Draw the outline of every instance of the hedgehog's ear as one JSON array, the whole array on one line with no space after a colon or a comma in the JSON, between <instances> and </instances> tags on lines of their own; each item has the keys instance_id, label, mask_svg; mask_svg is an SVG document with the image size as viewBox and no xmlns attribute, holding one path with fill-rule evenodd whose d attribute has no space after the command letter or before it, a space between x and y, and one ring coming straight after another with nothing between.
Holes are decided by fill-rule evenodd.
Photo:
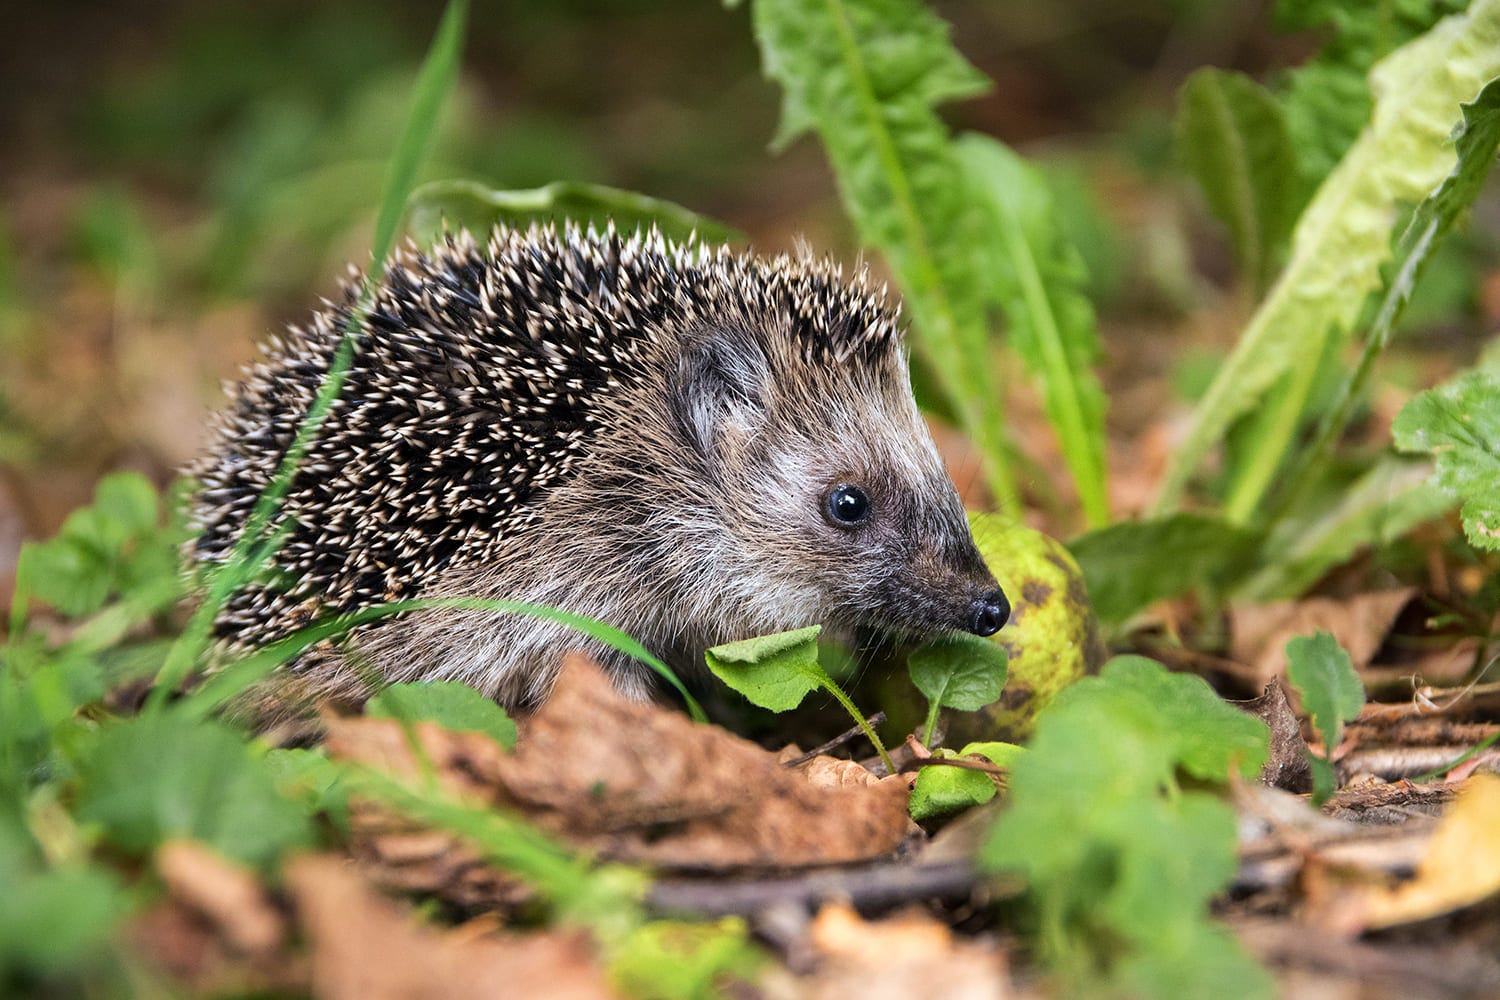
<instances>
[{"instance_id":1,"label":"hedgehog's ear","mask_svg":"<svg viewBox=\"0 0 1500 1000\"><path fill-rule=\"evenodd\" d=\"M713 456L727 436L749 436L761 425L764 415L766 394L770 381L769 363L763 351L747 336L717 331L685 352L672 381L671 404L679 426L687 439L705 457Z\"/></svg>"}]
</instances>

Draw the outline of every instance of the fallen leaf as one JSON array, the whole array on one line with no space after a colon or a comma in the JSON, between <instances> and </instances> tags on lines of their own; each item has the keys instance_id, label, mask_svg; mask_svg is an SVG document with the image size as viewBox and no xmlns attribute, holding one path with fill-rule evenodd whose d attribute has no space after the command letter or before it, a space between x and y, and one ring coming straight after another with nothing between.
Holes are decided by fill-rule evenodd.
<instances>
[{"instance_id":1,"label":"fallen leaf","mask_svg":"<svg viewBox=\"0 0 1500 1000\"><path fill-rule=\"evenodd\" d=\"M500 996L561 998L565 1000L590 1000L612 997L586 935L579 932L552 931L518 934L477 933L463 926L448 931L422 925L418 919L378 893L347 863L333 856L303 856L287 864L286 877L301 926L311 945L313 993L324 1000L457 1000Z\"/></svg>"},{"instance_id":2,"label":"fallen leaf","mask_svg":"<svg viewBox=\"0 0 1500 1000\"><path fill-rule=\"evenodd\" d=\"M623 699L597 667L582 657L570 657L547 703L521 725L516 751L507 755L493 741L424 724L413 728L444 790L471 803L511 810L578 847L606 859L641 862L679 871L843 863L870 859L892 852L912 828L906 813L907 783L903 777L870 783L844 770L832 784L825 764L818 779L782 766L776 755L717 727L697 724L676 712ZM390 719L329 719L328 752L415 781L420 773L402 729ZM356 809L356 830L378 838L370 853L394 859L416 828ZM473 857L453 842L448 870L469 872ZM418 841L429 876L443 868L430 851L438 841Z\"/></svg>"},{"instance_id":3,"label":"fallen leaf","mask_svg":"<svg viewBox=\"0 0 1500 1000\"><path fill-rule=\"evenodd\" d=\"M1260 696L1252 700L1237 704L1245 711L1256 716L1266 723L1270 734L1268 757L1260 775L1261 783L1290 791L1303 792L1311 789L1311 775L1307 754L1307 744L1302 735L1300 724L1279 679L1272 678Z\"/></svg>"},{"instance_id":4,"label":"fallen leaf","mask_svg":"<svg viewBox=\"0 0 1500 1000\"><path fill-rule=\"evenodd\" d=\"M840 1000L852 996L876 1000L903 1000L909 996L948 1000L993 1000L1008 993L1007 970L1000 949L976 941L956 939L947 925L922 912L908 912L878 921L866 921L845 904L829 904L822 907L809 928L809 942L818 962L814 972L799 983L799 994L809 1000Z\"/></svg>"},{"instance_id":5,"label":"fallen leaf","mask_svg":"<svg viewBox=\"0 0 1500 1000\"><path fill-rule=\"evenodd\" d=\"M242 953L256 955L272 952L282 945L287 935L284 920L253 873L247 868L230 861L203 844L193 840L171 840L159 847L155 856L156 868L171 894L178 900L209 919L231 945Z\"/></svg>"},{"instance_id":6,"label":"fallen leaf","mask_svg":"<svg viewBox=\"0 0 1500 1000\"><path fill-rule=\"evenodd\" d=\"M1318 597L1296 602L1279 602L1262 605L1234 605L1230 611L1231 655L1235 660L1250 666L1252 679L1261 686L1284 673L1286 666L1285 646L1290 639L1323 631L1331 632L1340 645L1349 655L1354 669L1361 670L1369 665L1401 611L1416 593L1413 587L1361 594L1345 599Z\"/></svg>"},{"instance_id":7,"label":"fallen leaf","mask_svg":"<svg viewBox=\"0 0 1500 1000\"><path fill-rule=\"evenodd\" d=\"M1423 920L1475 904L1500 891L1500 777L1478 774L1467 781L1436 829L1413 879L1390 890L1372 890L1367 897L1361 921L1362 929L1379 929Z\"/></svg>"}]
</instances>

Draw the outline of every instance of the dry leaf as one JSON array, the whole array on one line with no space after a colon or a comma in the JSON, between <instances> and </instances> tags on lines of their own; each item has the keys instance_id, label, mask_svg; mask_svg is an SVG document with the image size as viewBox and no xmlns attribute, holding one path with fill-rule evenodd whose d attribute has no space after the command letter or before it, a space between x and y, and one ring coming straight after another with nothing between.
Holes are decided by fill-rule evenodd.
<instances>
[{"instance_id":1,"label":"dry leaf","mask_svg":"<svg viewBox=\"0 0 1500 1000\"><path fill-rule=\"evenodd\" d=\"M249 870L228 860L198 841L174 840L163 844L155 854L156 867L170 893L179 901L208 919L229 943L241 953L255 955L269 953L279 948L287 937L284 921L254 874Z\"/></svg>"},{"instance_id":2,"label":"dry leaf","mask_svg":"<svg viewBox=\"0 0 1500 1000\"><path fill-rule=\"evenodd\" d=\"M595 1000L612 997L586 937L580 933L555 931L518 934L475 933L466 927L444 930L421 925L417 919L374 891L348 863L331 856L303 856L286 865L286 878L297 908L299 922L311 944L313 993L324 1000L439 1000L505 996Z\"/></svg>"},{"instance_id":3,"label":"dry leaf","mask_svg":"<svg viewBox=\"0 0 1500 1000\"><path fill-rule=\"evenodd\" d=\"M905 779L864 784L847 779L832 787L820 787L799 771L785 769L774 754L716 727L696 724L675 711L623 699L595 665L580 657L571 657L546 704L521 725L516 750L508 755L489 739L419 724L415 730L444 790L479 805L510 809L575 845L610 859L645 862L675 870L714 870L745 867L785 867L866 860L892 852L910 830ZM418 770L400 726L388 719L329 719L329 754L359 761L402 777L416 778ZM359 810L360 831L380 837L373 850L390 860L400 855L416 828ZM453 843L453 868L465 871L473 858ZM425 864L434 865L433 841L417 840Z\"/></svg>"},{"instance_id":4,"label":"dry leaf","mask_svg":"<svg viewBox=\"0 0 1500 1000\"><path fill-rule=\"evenodd\" d=\"M1250 665L1253 679L1261 686L1285 672L1285 645L1292 638L1320 631L1329 631L1348 653L1356 670L1364 670L1379 649L1399 614L1416 592L1411 588L1361 594L1345 599L1320 597L1297 602L1280 602L1263 605L1234 605L1231 614L1231 654L1235 660Z\"/></svg>"},{"instance_id":5,"label":"dry leaf","mask_svg":"<svg viewBox=\"0 0 1500 1000\"><path fill-rule=\"evenodd\" d=\"M879 921L866 921L845 904L824 905L810 926L809 942L819 961L815 972L801 983L801 995L809 1000L836 1000L856 996L870 1000L902 1000L911 996L931 1000L994 1000L1007 994L1007 970L1000 951L991 944L955 938L947 925L924 913L910 912Z\"/></svg>"},{"instance_id":6,"label":"dry leaf","mask_svg":"<svg viewBox=\"0 0 1500 1000\"><path fill-rule=\"evenodd\" d=\"M1479 774L1467 781L1430 840L1427 852L1413 879L1393 889L1370 892L1363 909L1361 924L1364 929L1376 929L1419 921L1475 904L1500 891L1500 777Z\"/></svg>"}]
</instances>

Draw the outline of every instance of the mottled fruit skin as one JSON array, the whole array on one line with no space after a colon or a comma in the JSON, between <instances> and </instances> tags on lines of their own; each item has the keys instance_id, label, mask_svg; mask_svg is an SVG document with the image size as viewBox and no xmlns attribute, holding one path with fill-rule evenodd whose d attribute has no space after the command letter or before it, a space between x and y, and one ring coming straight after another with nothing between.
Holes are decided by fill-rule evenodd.
<instances>
[{"instance_id":1,"label":"mottled fruit skin","mask_svg":"<svg viewBox=\"0 0 1500 1000\"><path fill-rule=\"evenodd\" d=\"M356 331L353 368L294 480L279 515L292 525L271 574L235 595L217 622L218 635L235 646L259 645L317 619L400 598L462 596L538 602L608 621L672 661L697 664L706 646L814 623L921 637L949 628L993 633L1010 609L974 544L964 512L913 401L896 313L860 272L846 282L837 267L802 257L759 258L724 248L571 228L497 229L485 245L460 232L427 254L408 247L390 261L367 319ZM360 628L341 648L307 654L293 669L315 692L353 694L372 680L458 679L509 704L545 697L565 650L583 649L606 665L622 691L645 698L653 676L641 665L560 624L490 611L430 609ZM224 561L325 376L356 296L352 279L343 299L268 346L217 422L212 447L195 467L193 560L201 566Z\"/></svg>"}]
</instances>

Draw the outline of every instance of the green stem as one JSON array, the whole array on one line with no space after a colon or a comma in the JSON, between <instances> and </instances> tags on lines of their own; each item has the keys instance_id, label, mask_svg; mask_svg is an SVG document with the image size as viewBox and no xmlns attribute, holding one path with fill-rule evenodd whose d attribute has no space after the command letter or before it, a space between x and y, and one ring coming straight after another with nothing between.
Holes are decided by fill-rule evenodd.
<instances>
[{"instance_id":1,"label":"green stem","mask_svg":"<svg viewBox=\"0 0 1500 1000\"><path fill-rule=\"evenodd\" d=\"M1225 504L1225 518L1231 525L1242 526L1253 520L1301 424L1320 367L1321 351L1294 372L1284 391L1276 395L1266 432L1253 442L1251 452L1232 486Z\"/></svg>"},{"instance_id":2,"label":"green stem","mask_svg":"<svg viewBox=\"0 0 1500 1000\"><path fill-rule=\"evenodd\" d=\"M924 741L929 749L933 748L934 733L936 728L941 709L940 702L936 699L929 701L929 711L923 727Z\"/></svg>"},{"instance_id":3,"label":"green stem","mask_svg":"<svg viewBox=\"0 0 1500 1000\"><path fill-rule=\"evenodd\" d=\"M837 684L823 671L819 669L821 685L843 706L875 748L888 773L895 774L896 768L879 737L865 717Z\"/></svg>"}]
</instances>

